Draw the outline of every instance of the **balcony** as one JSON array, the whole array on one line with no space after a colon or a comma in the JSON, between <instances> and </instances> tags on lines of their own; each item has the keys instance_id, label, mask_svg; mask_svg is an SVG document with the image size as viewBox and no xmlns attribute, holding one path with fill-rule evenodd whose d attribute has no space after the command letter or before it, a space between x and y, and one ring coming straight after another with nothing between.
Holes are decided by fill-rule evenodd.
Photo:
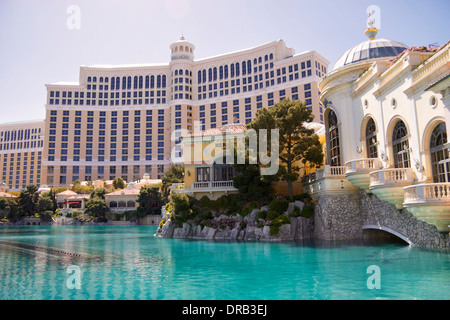
<instances>
[{"instance_id":1,"label":"balcony","mask_svg":"<svg viewBox=\"0 0 450 320\"><path fill-rule=\"evenodd\" d=\"M381 163L380 159L376 158L367 158L365 159L361 159L349 161L345 163L346 170L345 175L348 181L349 181L354 185L359 188L364 189L366 192L370 192L369 185L370 187L370 173L377 170L381 169Z\"/></svg>"},{"instance_id":2,"label":"balcony","mask_svg":"<svg viewBox=\"0 0 450 320\"><path fill-rule=\"evenodd\" d=\"M397 209L403 209L404 193L404 187L412 185L414 181L414 171L410 168L396 168L394 169L386 169L374 171L370 173L370 184L369 188L372 193L382 200L395 205Z\"/></svg>"},{"instance_id":3,"label":"balcony","mask_svg":"<svg viewBox=\"0 0 450 320\"><path fill-rule=\"evenodd\" d=\"M211 196L214 193L223 193L227 194L229 192L236 192L239 190L233 186L233 180L227 181L217 181L195 182L191 183L191 187L185 187L185 183L174 183L171 188L172 192L179 193L184 193L195 196L195 193L209 193Z\"/></svg>"},{"instance_id":4,"label":"balcony","mask_svg":"<svg viewBox=\"0 0 450 320\"><path fill-rule=\"evenodd\" d=\"M403 206L409 210L417 219L424 221L437 227L438 231L443 232L449 232L450 218L450 183L441 183L421 184L410 186L404 188L405 196Z\"/></svg>"},{"instance_id":5,"label":"balcony","mask_svg":"<svg viewBox=\"0 0 450 320\"><path fill-rule=\"evenodd\" d=\"M338 193L347 192L350 190L356 190L356 188L345 178L346 166L333 166L325 165L322 169L318 169L314 172L307 176L303 177L302 181L304 185L304 190L312 196L320 194L325 192L330 193Z\"/></svg>"}]
</instances>

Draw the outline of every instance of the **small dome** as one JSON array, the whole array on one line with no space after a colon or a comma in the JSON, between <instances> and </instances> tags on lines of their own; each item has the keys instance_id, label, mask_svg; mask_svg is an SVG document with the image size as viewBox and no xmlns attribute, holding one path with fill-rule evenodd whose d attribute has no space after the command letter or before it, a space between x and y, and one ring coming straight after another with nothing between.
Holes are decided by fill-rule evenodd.
<instances>
[{"instance_id":1,"label":"small dome","mask_svg":"<svg viewBox=\"0 0 450 320\"><path fill-rule=\"evenodd\" d=\"M149 173L145 173L143 176L143 180L147 180L151 178L150 177Z\"/></svg>"},{"instance_id":2,"label":"small dome","mask_svg":"<svg viewBox=\"0 0 450 320\"><path fill-rule=\"evenodd\" d=\"M395 41L383 39L376 39L363 42L355 46L343 54L334 65L333 70L336 70L347 65L355 63L369 60L374 59L395 57L401 53L408 48L405 44Z\"/></svg>"}]
</instances>

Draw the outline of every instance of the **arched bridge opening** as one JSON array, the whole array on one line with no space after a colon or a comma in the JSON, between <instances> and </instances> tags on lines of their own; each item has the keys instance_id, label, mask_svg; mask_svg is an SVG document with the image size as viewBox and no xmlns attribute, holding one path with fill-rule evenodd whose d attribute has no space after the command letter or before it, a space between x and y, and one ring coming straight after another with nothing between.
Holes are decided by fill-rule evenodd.
<instances>
[{"instance_id":1,"label":"arched bridge opening","mask_svg":"<svg viewBox=\"0 0 450 320\"><path fill-rule=\"evenodd\" d=\"M371 239L369 240L380 239L385 240L391 242L400 243L411 246L414 245L410 239L396 231L390 228L382 226L376 225L365 225L361 228L363 229L363 234L365 239Z\"/></svg>"}]
</instances>

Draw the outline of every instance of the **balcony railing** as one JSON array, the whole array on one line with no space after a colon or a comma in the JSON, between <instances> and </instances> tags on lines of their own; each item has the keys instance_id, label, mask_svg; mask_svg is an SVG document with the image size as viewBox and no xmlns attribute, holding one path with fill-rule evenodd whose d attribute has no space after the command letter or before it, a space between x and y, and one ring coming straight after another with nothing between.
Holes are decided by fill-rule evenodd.
<instances>
[{"instance_id":1,"label":"balcony railing","mask_svg":"<svg viewBox=\"0 0 450 320\"><path fill-rule=\"evenodd\" d=\"M386 169L374 171L370 173L370 187L379 186L398 186L412 183L414 179L414 171L410 168L396 168L394 169Z\"/></svg>"},{"instance_id":2,"label":"balcony railing","mask_svg":"<svg viewBox=\"0 0 450 320\"><path fill-rule=\"evenodd\" d=\"M443 202L450 202L450 183L434 183L430 184L421 184L410 186L404 188L405 192L405 204L415 203L422 202L420 203Z\"/></svg>"},{"instance_id":3,"label":"balcony railing","mask_svg":"<svg viewBox=\"0 0 450 320\"><path fill-rule=\"evenodd\" d=\"M381 163L380 159L376 158L366 158L364 159L359 159L346 162L345 166L346 168L346 174L353 173L369 173L373 171L381 169Z\"/></svg>"},{"instance_id":4,"label":"balcony railing","mask_svg":"<svg viewBox=\"0 0 450 320\"><path fill-rule=\"evenodd\" d=\"M206 182L195 182L191 184L191 188L194 189L211 189L220 188L234 188L233 183L233 181L210 181Z\"/></svg>"},{"instance_id":5,"label":"balcony railing","mask_svg":"<svg viewBox=\"0 0 450 320\"><path fill-rule=\"evenodd\" d=\"M345 178L345 173L346 167L344 166L332 166L326 165L322 168L317 170L302 178L302 182L305 184L310 183L320 180L324 178L336 178L338 179Z\"/></svg>"}]
</instances>

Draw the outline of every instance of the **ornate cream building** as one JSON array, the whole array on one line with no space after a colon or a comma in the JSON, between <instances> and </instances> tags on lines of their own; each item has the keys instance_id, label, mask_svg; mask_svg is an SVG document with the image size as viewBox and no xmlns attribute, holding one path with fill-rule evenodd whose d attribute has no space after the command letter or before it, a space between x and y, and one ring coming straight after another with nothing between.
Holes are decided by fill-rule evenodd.
<instances>
[{"instance_id":1,"label":"ornate cream building","mask_svg":"<svg viewBox=\"0 0 450 320\"><path fill-rule=\"evenodd\" d=\"M355 46L343 54L319 85L320 96L325 108L324 114L326 130L326 166L305 180L310 192L318 197L323 194L347 194L361 190L395 206L399 210L405 208L420 220L436 226L439 231L448 231L450 223L450 163L448 138L450 118L450 42L438 48L410 47L395 41L374 38L378 30L369 26L365 33L370 33L372 38Z\"/></svg>"},{"instance_id":2,"label":"ornate cream building","mask_svg":"<svg viewBox=\"0 0 450 320\"><path fill-rule=\"evenodd\" d=\"M281 40L248 49L194 61L194 45L182 38L170 45L170 62L166 64L130 65L113 66L107 65L81 66L79 81L74 83L61 82L46 85L48 94L46 104L45 139L43 159L42 182L50 186L70 185L76 179L94 181L100 179L111 180L120 176L126 181L136 181L146 173L153 179L159 179L171 163L174 157L181 157L180 137L182 128L188 131L211 129L234 123L249 123L259 109L270 107L284 98L303 100L315 115L314 122L323 123L323 110L319 100L318 83L327 72L328 61L314 50L297 54Z\"/></svg>"}]
</instances>

